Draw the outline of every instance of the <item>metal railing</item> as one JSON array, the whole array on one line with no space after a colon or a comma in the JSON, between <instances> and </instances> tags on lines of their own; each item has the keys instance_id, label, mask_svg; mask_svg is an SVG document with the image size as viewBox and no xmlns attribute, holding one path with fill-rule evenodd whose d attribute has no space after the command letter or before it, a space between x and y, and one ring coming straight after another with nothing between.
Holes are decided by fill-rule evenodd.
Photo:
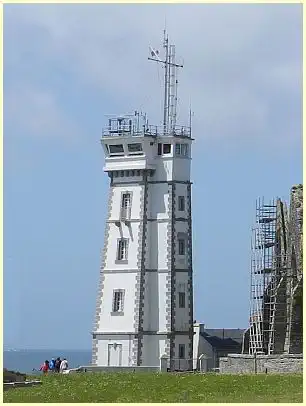
<instances>
[{"instance_id":1,"label":"metal railing","mask_svg":"<svg viewBox=\"0 0 306 406\"><path fill-rule=\"evenodd\" d=\"M191 128L186 126L175 126L172 130L168 129L165 131L164 127L151 125L145 126L141 129L136 129L128 125L123 125L117 128L113 128L107 127L102 130L102 136L105 137L131 136L151 136L155 137L160 136L171 136L184 137L191 138Z\"/></svg>"}]
</instances>

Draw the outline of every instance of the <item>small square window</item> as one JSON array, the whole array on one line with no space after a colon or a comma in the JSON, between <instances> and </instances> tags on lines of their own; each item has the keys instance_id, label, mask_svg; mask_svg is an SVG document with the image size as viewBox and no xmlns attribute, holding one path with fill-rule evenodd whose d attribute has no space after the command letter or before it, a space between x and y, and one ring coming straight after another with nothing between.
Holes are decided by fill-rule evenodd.
<instances>
[{"instance_id":1,"label":"small square window","mask_svg":"<svg viewBox=\"0 0 306 406\"><path fill-rule=\"evenodd\" d=\"M185 292L179 292L179 308L185 308Z\"/></svg>"},{"instance_id":2,"label":"small square window","mask_svg":"<svg viewBox=\"0 0 306 406\"><path fill-rule=\"evenodd\" d=\"M186 156L188 156L188 149L189 145L187 144L181 144L181 155Z\"/></svg>"},{"instance_id":3,"label":"small square window","mask_svg":"<svg viewBox=\"0 0 306 406\"><path fill-rule=\"evenodd\" d=\"M131 202L132 198L131 197L131 193L127 192L122 194L121 207L121 211L120 215L121 219L127 220L130 219L131 209Z\"/></svg>"},{"instance_id":4,"label":"small square window","mask_svg":"<svg viewBox=\"0 0 306 406\"><path fill-rule=\"evenodd\" d=\"M185 211L185 197L183 196L179 196L178 199L178 210L181 211Z\"/></svg>"},{"instance_id":5,"label":"small square window","mask_svg":"<svg viewBox=\"0 0 306 406\"><path fill-rule=\"evenodd\" d=\"M171 152L171 144L163 144L163 154L170 154Z\"/></svg>"},{"instance_id":6,"label":"small square window","mask_svg":"<svg viewBox=\"0 0 306 406\"><path fill-rule=\"evenodd\" d=\"M120 239L118 240L117 255L117 260L121 261L123 260L127 260L128 241L128 240L129 239Z\"/></svg>"},{"instance_id":7,"label":"small square window","mask_svg":"<svg viewBox=\"0 0 306 406\"><path fill-rule=\"evenodd\" d=\"M128 151L133 153L134 152L141 152L142 150L142 144L140 143L134 143L132 144L128 144Z\"/></svg>"},{"instance_id":8,"label":"small square window","mask_svg":"<svg viewBox=\"0 0 306 406\"><path fill-rule=\"evenodd\" d=\"M179 239L178 242L178 254L181 255L185 255L185 239Z\"/></svg>"},{"instance_id":9,"label":"small square window","mask_svg":"<svg viewBox=\"0 0 306 406\"><path fill-rule=\"evenodd\" d=\"M158 155L162 155L162 144L160 143L158 143Z\"/></svg>"},{"instance_id":10,"label":"small square window","mask_svg":"<svg viewBox=\"0 0 306 406\"><path fill-rule=\"evenodd\" d=\"M128 144L128 149L129 155L143 155L142 146L142 144L140 143L135 143L131 144Z\"/></svg>"},{"instance_id":11,"label":"small square window","mask_svg":"<svg viewBox=\"0 0 306 406\"><path fill-rule=\"evenodd\" d=\"M112 310L114 313L123 312L124 306L124 290L120 289L118 289L113 291L113 299Z\"/></svg>"},{"instance_id":12,"label":"small square window","mask_svg":"<svg viewBox=\"0 0 306 406\"><path fill-rule=\"evenodd\" d=\"M179 344L179 359L185 359L185 344Z\"/></svg>"},{"instance_id":13,"label":"small square window","mask_svg":"<svg viewBox=\"0 0 306 406\"><path fill-rule=\"evenodd\" d=\"M115 145L109 145L109 150L110 154L124 154L124 153L123 145L122 144L119 144Z\"/></svg>"}]
</instances>

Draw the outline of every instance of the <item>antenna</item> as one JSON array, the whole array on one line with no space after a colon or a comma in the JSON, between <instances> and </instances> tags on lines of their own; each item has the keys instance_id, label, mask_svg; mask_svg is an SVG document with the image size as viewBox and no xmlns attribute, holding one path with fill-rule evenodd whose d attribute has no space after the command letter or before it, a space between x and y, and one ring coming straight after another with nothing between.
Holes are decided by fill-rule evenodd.
<instances>
[{"instance_id":1,"label":"antenna","mask_svg":"<svg viewBox=\"0 0 306 406\"><path fill-rule=\"evenodd\" d=\"M192 133L192 117L194 116L194 112L192 112L191 102L190 101L189 114L189 121L190 133L190 137Z\"/></svg>"},{"instance_id":2,"label":"antenna","mask_svg":"<svg viewBox=\"0 0 306 406\"><path fill-rule=\"evenodd\" d=\"M164 133L165 135L167 133L168 103L169 88L168 81L169 74L168 69L169 65L167 65L169 61L168 62L169 52L169 43L168 36L166 33L166 29L164 29L164 41L163 46L165 49L165 64L164 66L165 70L164 91L164 117L163 121Z\"/></svg>"},{"instance_id":3,"label":"antenna","mask_svg":"<svg viewBox=\"0 0 306 406\"><path fill-rule=\"evenodd\" d=\"M177 68L181 67L182 69L183 65L176 64L175 57L175 45L169 45L168 33L167 35L166 30L164 28L164 36L163 47L165 50L165 57L163 61L159 57L159 51L158 51L150 47L151 55L148 59L163 64L165 69L164 88L164 113L163 122L164 134L167 134L169 131L173 133L175 128L176 123L177 109L177 90L178 86L177 73Z\"/></svg>"}]
</instances>

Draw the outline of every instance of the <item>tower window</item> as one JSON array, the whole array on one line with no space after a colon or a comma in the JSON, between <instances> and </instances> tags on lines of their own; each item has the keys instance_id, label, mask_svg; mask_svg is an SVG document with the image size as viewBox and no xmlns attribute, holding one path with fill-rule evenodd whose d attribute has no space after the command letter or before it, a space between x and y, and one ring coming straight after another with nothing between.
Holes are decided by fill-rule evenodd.
<instances>
[{"instance_id":1,"label":"tower window","mask_svg":"<svg viewBox=\"0 0 306 406\"><path fill-rule=\"evenodd\" d=\"M122 144L119 144L115 145L110 145L108 146L110 155L123 155L124 153L123 145Z\"/></svg>"},{"instance_id":2,"label":"tower window","mask_svg":"<svg viewBox=\"0 0 306 406\"><path fill-rule=\"evenodd\" d=\"M133 144L128 144L128 149L129 155L141 155L143 154L142 149L142 144L140 143L131 143Z\"/></svg>"},{"instance_id":3,"label":"tower window","mask_svg":"<svg viewBox=\"0 0 306 406\"><path fill-rule=\"evenodd\" d=\"M185 308L185 292L179 292L179 308Z\"/></svg>"},{"instance_id":4,"label":"tower window","mask_svg":"<svg viewBox=\"0 0 306 406\"><path fill-rule=\"evenodd\" d=\"M131 210L131 200L132 198L131 193L127 192L122 194L121 205L121 211L120 215L121 219L128 219L130 218Z\"/></svg>"},{"instance_id":5,"label":"tower window","mask_svg":"<svg viewBox=\"0 0 306 406\"><path fill-rule=\"evenodd\" d=\"M127 260L128 241L128 239L123 238L118 240L117 255L117 260L121 261L123 260Z\"/></svg>"},{"instance_id":6,"label":"tower window","mask_svg":"<svg viewBox=\"0 0 306 406\"><path fill-rule=\"evenodd\" d=\"M181 155L184 156L188 156L188 149L189 145L187 144L181 144Z\"/></svg>"},{"instance_id":7,"label":"tower window","mask_svg":"<svg viewBox=\"0 0 306 406\"><path fill-rule=\"evenodd\" d=\"M185 211L185 197L183 196L179 196L178 199L178 210L181 211Z\"/></svg>"},{"instance_id":8,"label":"tower window","mask_svg":"<svg viewBox=\"0 0 306 406\"><path fill-rule=\"evenodd\" d=\"M185 359L185 344L179 344L179 359Z\"/></svg>"},{"instance_id":9,"label":"tower window","mask_svg":"<svg viewBox=\"0 0 306 406\"><path fill-rule=\"evenodd\" d=\"M170 154L171 152L171 144L163 144L163 154Z\"/></svg>"},{"instance_id":10,"label":"tower window","mask_svg":"<svg viewBox=\"0 0 306 406\"><path fill-rule=\"evenodd\" d=\"M189 145L185 143L181 144L180 143L176 143L175 146L175 154L181 156L188 156Z\"/></svg>"},{"instance_id":11,"label":"tower window","mask_svg":"<svg viewBox=\"0 0 306 406\"><path fill-rule=\"evenodd\" d=\"M118 289L113 291L113 297L112 310L114 313L123 312L124 306L124 295L125 291L121 289Z\"/></svg>"},{"instance_id":12,"label":"tower window","mask_svg":"<svg viewBox=\"0 0 306 406\"><path fill-rule=\"evenodd\" d=\"M158 143L158 155L162 155L162 144L160 143Z\"/></svg>"},{"instance_id":13,"label":"tower window","mask_svg":"<svg viewBox=\"0 0 306 406\"><path fill-rule=\"evenodd\" d=\"M185 239L180 238L179 240L178 238L178 254L181 255L185 255L186 242Z\"/></svg>"}]
</instances>

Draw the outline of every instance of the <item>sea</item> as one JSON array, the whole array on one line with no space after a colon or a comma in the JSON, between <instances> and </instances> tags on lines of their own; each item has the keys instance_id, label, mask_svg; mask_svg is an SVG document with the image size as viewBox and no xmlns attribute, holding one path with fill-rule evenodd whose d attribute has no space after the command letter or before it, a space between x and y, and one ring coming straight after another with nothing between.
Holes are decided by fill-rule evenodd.
<instances>
[{"instance_id":1,"label":"sea","mask_svg":"<svg viewBox=\"0 0 306 406\"><path fill-rule=\"evenodd\" d=\"M79 366L85 366L91 364L91 350L61 350L57 349L41 350L28 350L30 349L22 350L12 349L8 350L4 350L3 367L9 370L30 374L39 373L32 370L34 369L39 370L40 367L45 360L50 360L57 357L66 358L68 362L69 368L75 368Z\"/></svg>"}]
</instances>

